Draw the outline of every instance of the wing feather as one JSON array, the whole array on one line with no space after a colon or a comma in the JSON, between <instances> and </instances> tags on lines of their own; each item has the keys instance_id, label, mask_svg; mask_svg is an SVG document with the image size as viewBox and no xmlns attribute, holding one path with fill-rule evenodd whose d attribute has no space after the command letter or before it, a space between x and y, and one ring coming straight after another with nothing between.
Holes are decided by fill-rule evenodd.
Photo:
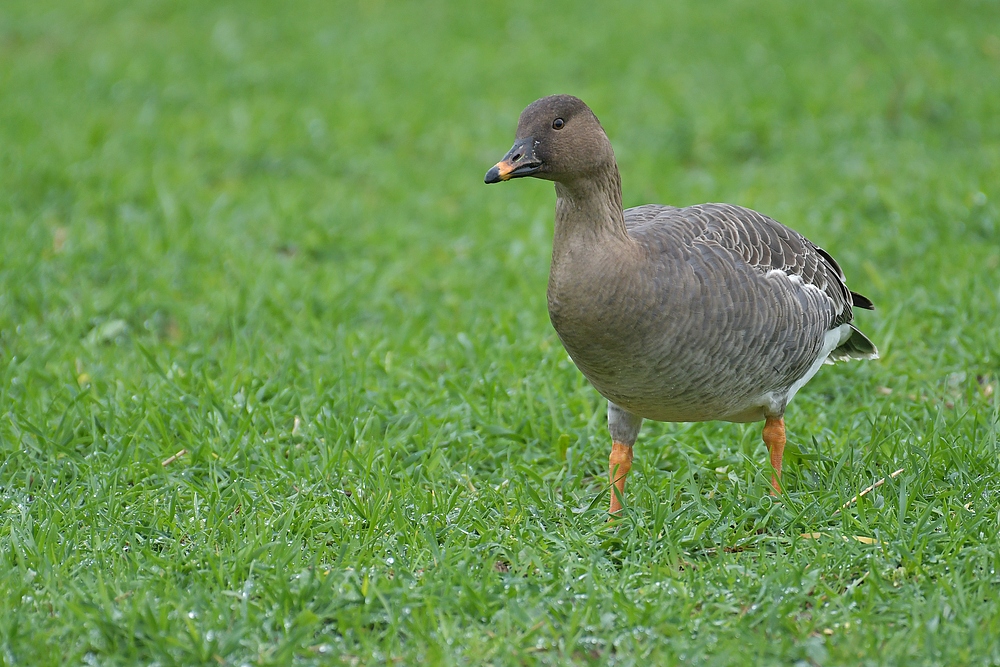
<instances>
[{"instance_id":1,"label":"wing feather","mask_svg":"<svg viewBox=\"0 0 1000 667\"><path fill-rule=\"evenodd\" d=\"M812 286L823 292L830 301L834 316L829 325L830 329L853 321L853 306L870 310L874 307L869 299L848 289L843 271L832 255L797 232L774 220L753 210L728 204L704 204L683 208L648 205L626 210L626 222L631 232L641 234L650 232L655 227L667 224L674 228L671 237L692 243L699 241L713 241L741 257L750 266L763 275L776 270L791 276L797 276L803 284Z\"/></svg>"}]
</instances>

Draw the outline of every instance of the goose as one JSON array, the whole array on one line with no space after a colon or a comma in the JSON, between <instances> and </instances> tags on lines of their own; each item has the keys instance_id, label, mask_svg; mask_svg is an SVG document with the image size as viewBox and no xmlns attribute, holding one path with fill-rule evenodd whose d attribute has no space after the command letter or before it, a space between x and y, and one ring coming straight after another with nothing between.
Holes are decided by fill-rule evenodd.
<instances>
[{"instance_id":1,"label":"goose","mask_svg":"<svg viewBox=\"0 0 1000 667\"><path fill-rule=\"evenodd\" d=\"M876 346L853 324L853 308L874 309L871 300L847 288L843 271L830 254L794 230L756 211L730 204L712 203L683 207L649 204L623 210L621 181L612 145L594 112L580 98L556 94L534 101L520 114L513 148L484 175L487 185L528 176L553 181L556 194L554 235L546 301L551 323L574 364L608 402L610 518L621 515L626 478L633 464L633 448L644 420L672 422L764 422L762 438L770 458L772 495L781 493L782 458L786 441L784 413L791 399L825 364L840 360L878 358Z\"/></svg>"}]
</instances>

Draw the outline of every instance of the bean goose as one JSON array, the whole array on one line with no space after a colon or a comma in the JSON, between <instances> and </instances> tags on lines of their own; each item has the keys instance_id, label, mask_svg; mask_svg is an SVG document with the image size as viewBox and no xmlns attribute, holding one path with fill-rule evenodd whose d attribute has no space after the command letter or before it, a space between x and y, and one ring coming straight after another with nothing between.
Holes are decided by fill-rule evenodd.
<instances>
[{"instance_id":1,"label":"bean goose","mask_svg":"<svg viewBox=\"0 0 1000 667\"><path fill-rule=\"evenodd\" d=\"M484 176L487 184L528 176L554 181L556 194L554 240L547 296L550 319L565 349L585 377L608 401L608 427L612 441L609 468L612 517L621 511L626 478L633 461L632 449L644 419L675 422L718 420L734 422L765 421L762 435L772 467L772 493L779 492L785 436L783 413L798 390L825 364L837 360L878 358L875 345L852 324L854 307L873 309L871 301L847 288L843 272L832 256L797 232L758 212L730 204L705 204L681 208L649 204L623 210L620 177L611 143L591 108L574 96L558 95L536 100L521 113L513 148Z\"/></svg>"}]
</instances>

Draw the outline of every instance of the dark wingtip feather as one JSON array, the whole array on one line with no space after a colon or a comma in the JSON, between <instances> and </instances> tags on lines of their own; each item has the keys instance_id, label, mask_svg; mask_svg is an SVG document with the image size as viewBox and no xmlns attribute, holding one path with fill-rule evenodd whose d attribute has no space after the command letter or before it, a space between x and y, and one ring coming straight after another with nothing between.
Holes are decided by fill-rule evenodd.
<instances>
[{"instance_id":1,"label":"dark wingtip feather","mask_svg":"<svg viewBox=\"0 0 1000 667\"><path fill-rule=\"evenodd\" d=\"M859 308L870 310L874 310L875 307L871 300L857 292L851 291L852 305Z\"/></svg>"},{"instance_id":2,"label":"dark wingtip feather","mask_svg":"<svg viewBox=\"0 0 1000 667\"><path fill-rule=\"evenodd\" d=\"M851 324L851 334L849 338L831 353L832 358L838 360L861 359L878 359L879 357L877 348L862 332Z\"/></svg>"}]
</instances>

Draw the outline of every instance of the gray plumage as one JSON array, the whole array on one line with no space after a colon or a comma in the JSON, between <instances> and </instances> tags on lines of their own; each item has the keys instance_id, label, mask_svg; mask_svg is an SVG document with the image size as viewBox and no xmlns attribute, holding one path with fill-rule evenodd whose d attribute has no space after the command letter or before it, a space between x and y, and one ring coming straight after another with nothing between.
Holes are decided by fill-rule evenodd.
<instances>
[{"instance_id":1,"label":"gray plumage","mask_svg":"<svg viewBox=\"0 0 1000 667\"><path fill-rule=\"evenodd\" d=\"M486 176L486 183L528 175L554 181L557 195L554 244L548 294L550 319L568 353L585 376L611 404L610 426L636 432L642 418L664 421L750 421L781 417L789 400L823 363L841 359L877 357L876 347L852 325L853 307L872 308L871 301L847 288L842 270L832 256L795 231L758 212L727 204L706 204L682 208L653 204L622 210L620 177L611 146L597 118L583 102L571 96L554 96L534 102L521 114L515 146Z\"/></svg>"},{"instance_id":2,"label":"gray plumage","mask_svg":"<svg viewBox=\"0 0 1000 667\"><path fill-rule=\"evenodd\" d=\"M725 204L707 204L685 208L650 205L624 210L624 225L633 246L611 258L599 251L573 257L576 245L572 236L556 246L548 295L551 320L569 354L583 373L606 398L637 416L663 421L760 420L768 413L782 414L790 389L814 366L829 332L851 322L853 301L838 265L824 252L801 235L756 211ZM853 327L848 338L826 353L834 358L871 357L876 349ZM557 225L573 223L557 216Z\"/></svg>"}]
</instances>

